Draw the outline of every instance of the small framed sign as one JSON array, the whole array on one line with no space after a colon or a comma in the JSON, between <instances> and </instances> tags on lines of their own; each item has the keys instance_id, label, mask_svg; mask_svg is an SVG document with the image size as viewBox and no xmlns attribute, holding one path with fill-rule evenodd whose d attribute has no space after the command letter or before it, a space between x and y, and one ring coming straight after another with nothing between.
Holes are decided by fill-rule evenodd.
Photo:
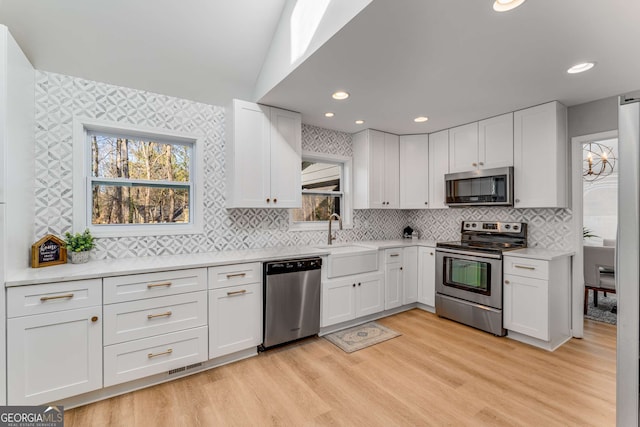
<instances>
[{"instance_id":1,"label":"small framed sign","mask_svg":"<svg viewBox=\"0 0 640 427\"><path fill-rule=\"evenodd\" d=\"M63 240L52 234L48 234L32 245L31 254L31 268L37 268L67 263L67 251Z\"/></svg>"}]
</instances>

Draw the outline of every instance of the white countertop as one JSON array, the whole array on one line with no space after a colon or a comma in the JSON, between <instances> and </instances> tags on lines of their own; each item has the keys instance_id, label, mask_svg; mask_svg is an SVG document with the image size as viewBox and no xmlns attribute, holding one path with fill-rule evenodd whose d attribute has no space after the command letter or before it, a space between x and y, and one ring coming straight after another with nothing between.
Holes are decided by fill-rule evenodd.
<instances>
[{"instance_id":1,"label":"white countertop","mask_svg":"<svg viewBox=\"0 0 640 427\"><path fill-rule=\"evenodd\" d=\"M160 271L219 266L239 263L258 262L328 255L331 249L318 246L293 246L188 254L101 260L90 261L84 264L67 264L33 269L33 268L9 273L5 283L7 287L96 278L145 273ZM354 245L382 249L416 246L436 247L436 240L408 239L398 239L396 240L381 240L346 242L336 243L336 247L342 245ZM537 248L529 248L509 252L506 256L511 256L544 260L552 260L559 257L575 255L573 251L555 251Z\"/></svg>"},{"instance_id":2,"label":"white countertop","mask_svg":"<svg viewBox=\"0 0 640 427\"><path fill-rule=\"evenodd\" d=\"M504 253L504 256L516 257L551 261L558 258L570 256L574 256L576 252L567 250L566 251L550 250L542 248L525 248Z\"/></svg>"},{"instance_id":3,"label":"white countertop","mask_svg":"<svg viewBox=\"0 0 640 427\"><path fill-rule=\"evenodd\" d=\"M257 262L314 256L328 255L328 250L320 249L310 246L291 246L289 247L278 247L190 254L143 257L90 261L84 264L67 264L38 268L33 268L11 273L5 283L5 287L85 279L152 272L156 271L218 266L238 263Z\"/></svg>"}]
</instances>

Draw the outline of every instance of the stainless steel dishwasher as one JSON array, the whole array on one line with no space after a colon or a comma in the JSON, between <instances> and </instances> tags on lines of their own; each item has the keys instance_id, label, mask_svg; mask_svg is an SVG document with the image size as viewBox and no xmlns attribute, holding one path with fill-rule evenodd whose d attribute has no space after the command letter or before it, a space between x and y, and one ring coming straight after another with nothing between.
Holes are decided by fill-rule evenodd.
<instances>
[{"instance_id":1,"label":"stainless steel dishwasher","mask_svg":"<svg viewBox=\"0 0 640 427\"><path fill-rule=\"evenodd\" d=\"M317 334L320 329L320 305L321 269L322 261L320 257L303 259L279 261L265 263L263 268L264 276L264 332L262 350L276 345Z\"/></svg>"}]
</instances>

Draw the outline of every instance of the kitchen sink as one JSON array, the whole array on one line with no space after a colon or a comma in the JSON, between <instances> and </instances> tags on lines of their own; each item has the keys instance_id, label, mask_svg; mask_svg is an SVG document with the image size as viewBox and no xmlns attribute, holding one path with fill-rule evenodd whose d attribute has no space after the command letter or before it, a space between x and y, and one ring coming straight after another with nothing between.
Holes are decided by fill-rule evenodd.
<instances>
[{"instance_id":1,"label":"kitchen sink","mask_svg":"<svg viewBox=\"0 0 640 427\"><path fill-rule=\"evenodd\" d=\"M327 258L327 277L331 278L359 274L378 270L378 249L374 247L370 247L362 245L348 244L330 245L316 246L317 248L327 250L330 252Z\"/></svg>"}]
</instances>

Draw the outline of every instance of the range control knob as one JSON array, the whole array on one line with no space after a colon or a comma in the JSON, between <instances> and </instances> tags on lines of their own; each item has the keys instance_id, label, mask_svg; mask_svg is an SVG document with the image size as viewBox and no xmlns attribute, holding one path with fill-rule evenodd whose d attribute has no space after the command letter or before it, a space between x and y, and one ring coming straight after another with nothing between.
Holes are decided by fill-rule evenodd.
<instances>
[{"instance_id":1,"label":"range control knob","mask_svg":"<svg viewBox=\"0 0 640 427\"><path fill-rule=\"evenodd\" d=\"M519 227L518 225L514 225L513 228L514 231L518 231Z\"/></svg>"},{"instance_id":2,"label":"range control knob","mask_svg":"<svg viewBox=\"0 0 640 427\"><path fill-rule=\"evenodd\" d=\"M477 226L477 224L476 223L472 223L472 228L476 228Z\"/></svg>"},{"instance_id":3,"label":"range control knob","mask_svg":"<svg viewBox=\"0 0 640 427\"><path fill-rule=\"evenodd\" d=\"M470 228L471 224L467 223L465 223L465 228Z\"/></svg>"},{"instance_id":4,"label":"range control knob","mask_svg":"<svg viewBox=\"0 0 640 427\"><path fill-rule=\"evenodd\" d=\"M508 230L512 227L511 226L510 224L505 224L505 229Z\"/></svg>"}]
</instances>

